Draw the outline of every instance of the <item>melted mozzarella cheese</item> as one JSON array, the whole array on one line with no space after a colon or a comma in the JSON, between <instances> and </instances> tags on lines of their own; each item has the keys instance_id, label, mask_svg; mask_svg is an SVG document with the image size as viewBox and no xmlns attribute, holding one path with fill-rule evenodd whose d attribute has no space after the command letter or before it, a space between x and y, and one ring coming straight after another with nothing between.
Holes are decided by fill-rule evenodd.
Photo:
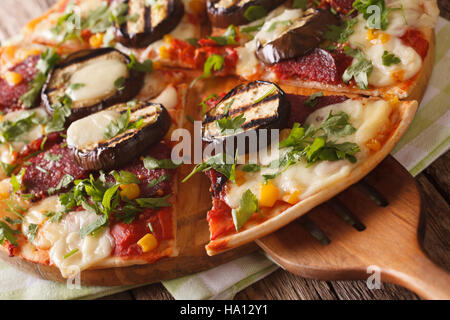
<instances>
[{"instance_id":1,"label":"melted mozzarella cheese","mask_svg":"<svg viewBox=\"0 0 450 320\"><path fill-rule=\"evenodd\" d=\"M361 163L369 154L366 143L389 125L389 117L392 111L392 107L386 101L366 102L355 100L348 100L342 103L331 105L317 110L307 118L306 124L312 124L318 127L328 115L331 110L335 113L343 111L350 115L350 122L356 129L355 134L335 139L337 143L350 142L356 143L362 150L356 154L357 162L353 164L346 160L334 161L322 161L308 167L302 162L294 164L270 182L279 189L279 199L288 194L300 193L300 200L312 195L349 176L353 168ZM240 185L229 182L226 186L226 194L224 199L231 208L237 208L243 193L248 189L259 198L263 181L263 175L276 173L278 169L262 167L260 172L243 173L243 181ZM258 163L262 165L267 165L274 160L276 153L271 151L272 148L278 148L277 144L273 144L266 154L260 152Z\"/></svg>"},{"instance_id":2,"label":"melted mozzarella cheese","mask_svg":"<svg viewBox=\"0 0 450 320\"><path fill-rule=\"evenodd\" d=\"M104 135L107 127L112 121L116 121L120 116L120 112L109 110L99 112L95 113L89 116L78 120L72 123L69 127L67 133L67 143L69 147L73 147L81 149L90 145L96 144L104 140L105 140Z\"/></svg>"},{"instance_id":3,"label":"melted mozzarella cheese","mask_svg":"<svg viewBox=\"0 0 450 320\"><path fill-rule=\"evenodd\" d=\"M177 91L172 85L168 85L160 94L160 95L155 98L151 100L151 102L158 103L162 104L166 109L170 110L174 108L178 103L178 96Z\"/></svg>"},{"instance_id":4,"label":"melted mozzarella cheese","mask_svg":"<svg viewBox=\"0 0 450 320\"><path fill-rule=\"evenodd\" d=\"M110 256L114 245L114 239L110 236L108 227L103 229L101 233L95 236L88 236L81 238L78 232L85 226L91 224L97 220L98 216L94 213L86 211L77 211L66 214L60 222L52 222L46 219L44 214L49 211L53 211L62 209L57 196L53 196L43 200L28 210L21 230L25 233L30 223L39 224L38 232L33 243L38 249L49 250L49 255L52 263L60 269L62 276L67 277L73 275L102 261ZM69 253L75 250L79 250L70 257L63 258Z\"/></svg>"},{"instance_id":5,"label":"melted mozzarella cheese","mask_svg":"<svg viewBox=\"0 0 450 320\"><path fill-rule=\"evenodd\" d=\"M395 10L390 13L388 17L389 21L388 28L384 31L380 30L368 31L366 27L366 21L360 14L353 33L349 38L349 44L353 47L360 48L372 63L374 68L369 78L369 84L379 87L387 86L395 84L396 82L408 80L418 73L422 66L422 59L418 53L411 47L404 44L399 37L403 35L408 28L429 28L433 27L437 20L438 15L436 6L432 0L415 0L409 1L399 0L387 1L388 8L398 8L402 5L404 10ZM402 61L398 64L393 64L390 66L383 65L382 58L384 51L395 54ZM376 33L375 37L369 36L370 32Z\"/></svg>"},{"instance_id":6,"label":"melted mozzarella cheese","mask_svg":"<svg viewBox=\"0 0 450 320\"><path fill-rule=\"evenodd\" d=\"M246 78L250 78L258 72L258 68L261 64L255 54L259 42L264 43L272 41L293 26L279 22L293 21L303 16L303 9L288 9L283 5L277 8L268 15L260 31L257 32L252 40L247 42L244 46L237 48L238 60L236 66L236 73ZM261 23L262 19L241 27L240 29L257 25Z\"/></svg>"},{"instance_id":7,"label":"melted mozzarella cheese","mask_svg":"<svg viewBox=\"0 0 450 320\"><path fill-rule=\"evenodd\" d=\"M0 161L10 164L15 160L12 151L20 152L26 145L33 141L39 139L43 135L44 125L40 124L35 124L30 130L25 132L18 137L17 141L7 142L0 144ZM30 112L36 112L36 117L42 119L47 118L47 113L41 108L37 108L32 110L22 111L24 110L10 112L3 117L2 121L9 121L14 122L19 120L23 117ZM0 179L5 177L3 170L0 170Z\"/></svg>"},{"instance_id":8,"label":"melted mozzarella cheese","mask_svg":"<svg viewBox=\"0 0 450 320\"><path fill-rule=\"evenodd\" d=\"M116 90L115 83L116 80L122 77L127 77L128 73L128 68L122 61L115 59L93 59L92 62L87 64L75 72L70 79L70 84L82 84L82 87L74 89L68 88L67 93L73 101L79 101L93 99L105 96Z\"/></svg>"}]
</instances>

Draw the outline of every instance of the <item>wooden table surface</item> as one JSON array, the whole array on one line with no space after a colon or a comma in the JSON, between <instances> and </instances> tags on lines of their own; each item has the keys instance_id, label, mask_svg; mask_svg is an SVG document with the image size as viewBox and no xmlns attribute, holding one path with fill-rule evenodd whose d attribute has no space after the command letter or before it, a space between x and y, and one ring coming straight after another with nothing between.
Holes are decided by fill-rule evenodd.
<instances>
[{"instance_id":1,"label":"wooden table surface","mask_svg":"<svg viewBox=\"0 0 450 320\"><path fill-rule=\"evenodd\" d=\"M237 295L235 299L313 299L317 300L372 299L420 299L417 295L404 288L391 284L383 283L382 288L377 290L368 290L365 281L321 281L305 279L287 272L280 269L269 276L244 290ZM425 229L423 243L424 250L434 261L445 269L450 270L450 256L449 252L450 238L450 150L415 178L423 196L423 214L426 218ZM19 31L24 24L32 18L41 15L56 0L1 0L0 15L0 41L12 36ZM173 299L169 293L159 282L158 283L103 298L104 299ZM439 0L441 15L450 20L450 0Z\"/></svg>"}]
</instances>

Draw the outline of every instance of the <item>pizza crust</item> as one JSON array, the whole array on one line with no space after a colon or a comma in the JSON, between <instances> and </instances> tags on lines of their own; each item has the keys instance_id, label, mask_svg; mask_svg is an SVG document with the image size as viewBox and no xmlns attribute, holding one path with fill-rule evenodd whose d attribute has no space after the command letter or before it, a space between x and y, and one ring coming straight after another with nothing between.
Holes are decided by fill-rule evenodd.
<instances>
[{"instance_id":1,"label":"pizza crust","mask_svg":"<svg viewBox=\"0 0 450 320\"><path fill-rule=\"evenodd\" d=\"M214 255L248 243L275 231L303 215L316 206L328 200L355 183L361 179L371 171L389 154L406 131L413 119L418 106L417 101L406 101L399 104L397 111L400 119L390 136L379 151L369 156L362 164L358 166L344 179L303 200L288 209L286 204L273 208L269 219L260 224L256 224L238 233L222 237L211 241L206 247L208 255Z\"/></svg>"}]
</instances>

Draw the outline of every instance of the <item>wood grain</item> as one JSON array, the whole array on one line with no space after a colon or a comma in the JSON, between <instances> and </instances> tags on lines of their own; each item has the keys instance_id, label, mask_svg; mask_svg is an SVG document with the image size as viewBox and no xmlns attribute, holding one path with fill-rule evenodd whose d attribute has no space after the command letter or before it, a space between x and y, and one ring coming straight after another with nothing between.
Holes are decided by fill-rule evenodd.
<instances>
[{"instance_id":1,"label":"wood grain","mask_svg":"<svg viewBox=\"0 0 450 320\"><path fill-rule=\"evenodd\" d=\"M399 286L383 283L380 290L369 290L364 281L320 281L305 279L280 269L264 279L254 284L237 295L235 299L343 299L347 300L360 299L368 300L377 299L418 299L416 295ZM423 196L423 214L426 218L423 236L423 243L425 251L438 263L450 270L449 254L448 254L450 235L448 198L450 200L449 185L450 187L449 167L450 151L443 156L422 173L416 179ZM0 11L0 42L17 33L27 21L42 14L56 0L2 0ZM103 299L173 299L164 287L158 283L108 297ZM446 0L438 0L442 16L450 20L450 2Z\"/></svg>"}]
</instances>

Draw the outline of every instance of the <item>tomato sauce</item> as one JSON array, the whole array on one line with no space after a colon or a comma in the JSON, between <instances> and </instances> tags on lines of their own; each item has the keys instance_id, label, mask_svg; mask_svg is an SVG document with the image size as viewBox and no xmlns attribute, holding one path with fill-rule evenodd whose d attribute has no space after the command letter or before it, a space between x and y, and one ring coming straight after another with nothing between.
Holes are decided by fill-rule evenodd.
<instances>
[{"instance_id":1,"label":"tomato sauce","mask_svg":"<svg viewBox=\"0 0 450 320\"><path fill-rule=\"evenodd\" d=\"M172 208L168 207L169 208L163 208L157 211L149 209L142 213L131 223L116 222L111 225L110 233L115 241L114 256L134 256L143 254L141 247L136 243L149 232L155 236L159 243L164 240L168 240L173 239L172 220L171 214ZM151 224L153 231L151 231L149 224Z\"/></svg>"},{"instance_id":2,"label":"tomato sauce","mask_svg":"<svg viewBox=\"0 0 450 320\"><path fill-rule=\"evenodd\" d=\"M405 33L401 38L402 42L406 45L412 47L424 60L428 52L429 44L429 43L425 38L422 32L418 30L414 29L408 29Z\"/></svg>"}]
</instances>

